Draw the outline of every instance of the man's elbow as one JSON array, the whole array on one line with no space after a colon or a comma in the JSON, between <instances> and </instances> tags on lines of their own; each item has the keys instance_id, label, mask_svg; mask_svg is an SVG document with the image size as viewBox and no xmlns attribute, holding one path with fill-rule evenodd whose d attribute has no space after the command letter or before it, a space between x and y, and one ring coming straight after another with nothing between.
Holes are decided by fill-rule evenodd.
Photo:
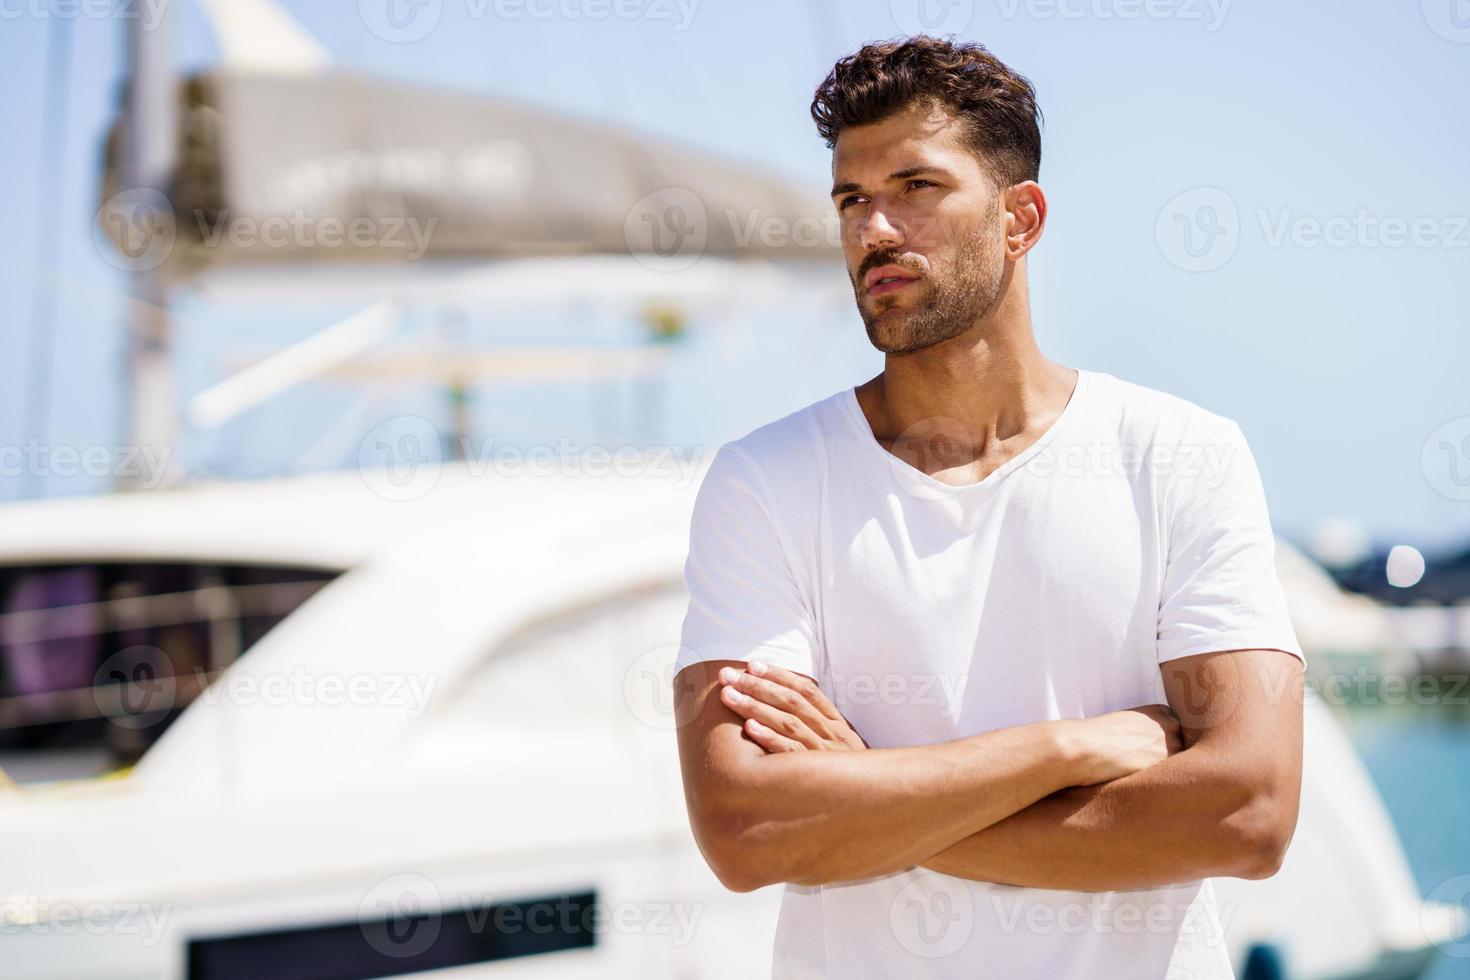
<instances>
[{"instance_id":1,"label":"man's elbow","mask_svg":"<svg viewBox=\"0 0 1470 980\"><path fill-rule=\"evenodd\" d=\"M1223 856L1226 867L1225 875L1255 880L1272 877L1280 870L1295 829L1298 812L1297 794L1261 792L1254 795L1248 802L1226 818L1227 853Z\"/></svg>"},{"instance_id":2,"label":"man's elbow","mask_svg":"<svg viewBox=\"0 0 1470 980\"><path fill-rule=\"evenodd\" d=\"M690 812L694 835L707 864L723 886L732 891L744 893L786 880L776 856L778 852L761 828L770 826L745 804L724 806L708 803Z\"/></svg>"}]
</instances>

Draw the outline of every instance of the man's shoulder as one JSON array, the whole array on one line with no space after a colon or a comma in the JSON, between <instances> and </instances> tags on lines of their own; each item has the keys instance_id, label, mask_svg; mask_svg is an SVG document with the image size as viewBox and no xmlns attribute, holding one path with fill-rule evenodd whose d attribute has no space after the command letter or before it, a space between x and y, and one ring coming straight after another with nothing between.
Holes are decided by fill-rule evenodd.
<instances>
[{"instance_id":1,"label":"man's shoulder","mask_svg":"<svg viewBox=\"0 0 1470 980\"><path fill-rule=\"evenodd\" d=\"M805 498L824 469L828 446L845 424L842 413L848 410L842 401L849 396L849 389L845 389L763 424L741 436L721 444L712 456L708 478L750 485L771 506L780 506L782 498L795 493Z\"/></svg>"},{"instance_id":2,"label":"man's shoulder","mask_svg":"<svg viewBox=\"0 0 1470 980\"><path fill-rule=\"evenodd\" d=\"M720 448L740 456L747 464L759 470L778 469L810 462L816 452L831 440L846 408L842 401L850 396L850 389L844 389L757 427L744 435L723 444Z\"/></svg>"},{"instance_id":3,"label":"man's shoulder","mask_svg":"<svg viewBox=\"0 0 1470 980\"><path fill-rule=\"evenodd\" d=\"M1235 424L1234 420L1180 395L1120 378L1108 373L1094 371L1094 376L1103 392L1104 400L1116 416L1119 434L1123 442L1134 445L1175 444L1208 440Z\"/></svg>"}]
</instances>

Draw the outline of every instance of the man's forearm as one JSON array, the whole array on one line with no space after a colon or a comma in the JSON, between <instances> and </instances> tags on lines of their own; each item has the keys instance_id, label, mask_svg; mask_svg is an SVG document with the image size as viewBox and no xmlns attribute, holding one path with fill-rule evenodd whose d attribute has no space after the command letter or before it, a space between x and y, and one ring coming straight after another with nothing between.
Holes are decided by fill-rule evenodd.
<instances>
[{"instance_id":1,"label":"man's forearm","mask_svg":"<svg viewBox=\"0 0 1470 980\"><path fill-rule=\"evenodd\" d=\"M1088 762L1060 725L1049 722L1006 729L938 745L853 752L802 752L768 755L749 743L736 761L706 760L706 764L737 769L713 783L721 787L688 798L705 856L728 885L743 890L783 880L808 885L858 879L900 871L1021 810L1061 788L1085 780Z\"/></svg>"},{"instance_id":2,"label":"man's forearm","mask_svg":"<svg viewBox=\"0 0 1470 980\"><path fill-rule=\"evenodd\" d=\"M1214 753L1195 748L1178 754L1150 768L1106 784L1063 790L919 862L929 869L964 878L1031 887L1094 891L1138 889L1220 875L1258 877L1273 873L1285 846L1279 800L1254 774L1238 771Z\"/></svg>"}]
</instances>

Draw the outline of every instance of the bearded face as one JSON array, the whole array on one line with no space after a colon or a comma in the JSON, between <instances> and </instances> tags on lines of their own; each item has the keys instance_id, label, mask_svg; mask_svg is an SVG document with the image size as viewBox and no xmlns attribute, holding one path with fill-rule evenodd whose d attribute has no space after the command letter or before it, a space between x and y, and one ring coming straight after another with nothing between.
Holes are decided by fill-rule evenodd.
<instances>
[{"instance_id":1,"label":"bearded face","mask_svg":"<svg viewBox=\"0 0 1470 980\"><path fill-rule=\"evenodd\" d=\"M942 105L915 104L878 122L843 130L834 146L832 198L843 230L843 249L858 308L871 343L886 354L912 353L956 337L986 318L1001 299L1008 270L1006 236L1009 232L1008 190L966 139L968 130L954 113Z\"/></svg>"},{"instance_id":2,"label":"bearded face","mask_svg":"<svg viewBox=\"0 0 1470 980\"><path fill-rule=\"evenodd\" d=\"M850 274L858 309L871 344L885 354L909 354L952 338L971 328L994 308L1002 292L1005 263L999 234L991 224L998 219L998 205L980 226L965 231L955 240L936 244L925 256L895 248L882 248L866 254L855 273ZM866 283L872 273L897 266L903 274L917 277L909 281L878 282L871 291Z\"/></svg>"}]
</instances>

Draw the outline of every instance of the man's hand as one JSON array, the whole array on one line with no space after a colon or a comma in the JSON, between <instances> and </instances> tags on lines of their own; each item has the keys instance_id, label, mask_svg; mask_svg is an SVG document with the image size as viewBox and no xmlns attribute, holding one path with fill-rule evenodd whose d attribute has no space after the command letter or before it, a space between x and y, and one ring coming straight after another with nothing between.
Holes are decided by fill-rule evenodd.
<instances>
[{"instance_id":1,"label":"man's hand","mask_svg":"<svg viewBox=\"0 0 1470 980\"><path fill-rule=\"evenodd\" d=\"M752 660L744 672L728 666L720 670L721 701L744 719L744 734L768 752L864 749L866 744L810 677ZM1071 750L1082 763L1085 776L1076 785L1096 784L1133 774L1184 749L1178 717L1168 705L1157 704L1108 713L1088 719L1065 722L1069 730Z\"/></svg>"},{"instance_id":2,"label":"man's hand","mask_svg":"<svg viewBox=\"0 0 1470 980\"><path fill-rule=\"evenodd\" d=\"M1077 732L1077 750L1089 760L1088 777L1083 785L1103 783L1139 772L1184 749L1180 720L1168 705L1154 704L1104 714L1067 723Z\"/></svg>"},{"instance_id":3,"label":"man's hand","mask_svg":"<svg viewBox=\"0 0 1470 980\"><path fill-rule=\"evenodd\" d=\"M743 733L769 753L815 750L862 750L868 746L819 688L814 679L752 659L744 672L728 666L720 671L721 701L744 720Z\"/></svg>"}]
</instances>

